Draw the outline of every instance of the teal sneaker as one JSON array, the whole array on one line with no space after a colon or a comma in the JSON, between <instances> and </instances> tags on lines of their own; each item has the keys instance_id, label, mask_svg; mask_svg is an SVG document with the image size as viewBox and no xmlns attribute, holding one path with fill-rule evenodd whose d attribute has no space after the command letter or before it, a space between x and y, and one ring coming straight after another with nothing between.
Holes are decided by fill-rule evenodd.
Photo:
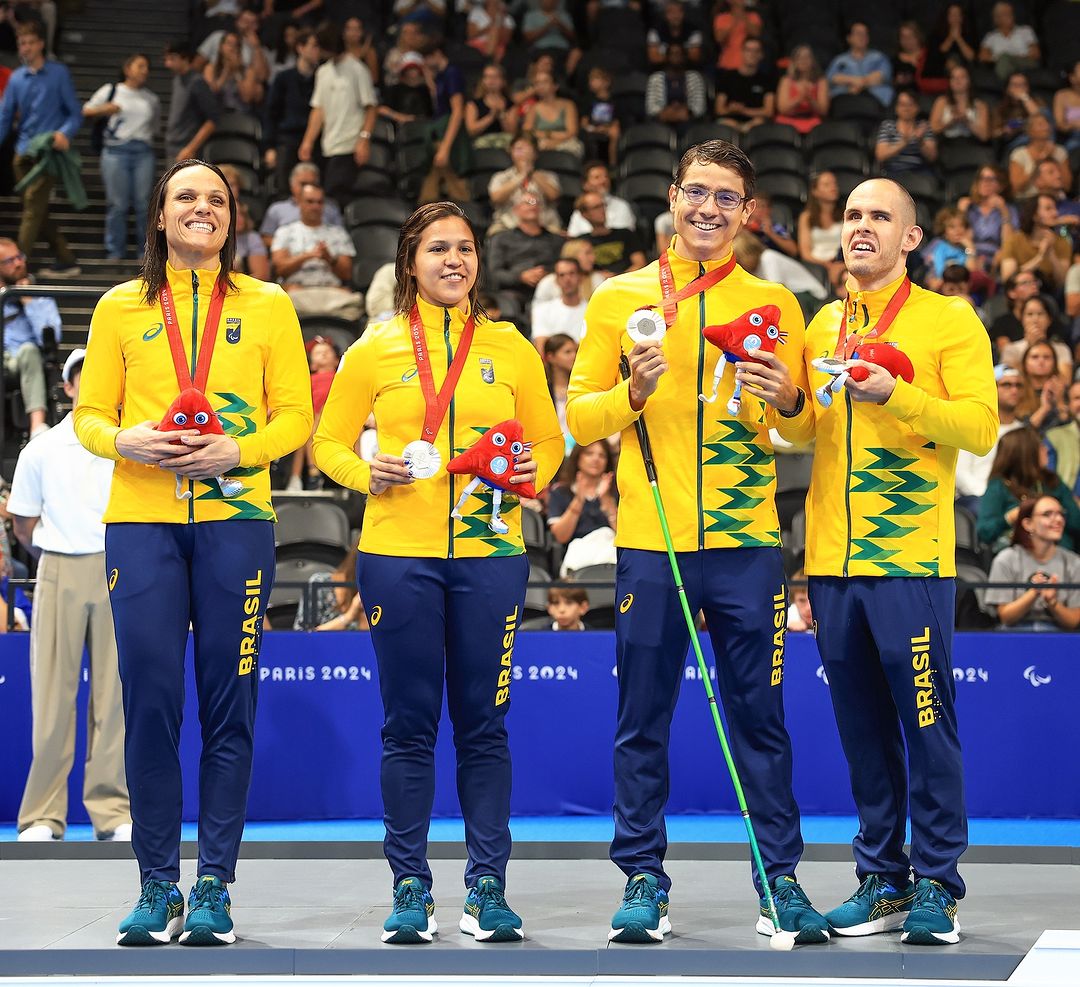
<instances>
[{"instance_id":1,"label":"teal sneaker","mask_svg":"<svg viewBox=\"0 0 1080 987\"><path fill-rule=\"evenodd\" d=\"M523 939L522 920L510 907L506 901L502 884L495 876L485 876L478 879L476 886L468 890L459 927L460 931L474 937L477 941L492 942L519 941Z\"/></svg>"},{"instance_id":2,"label":"teal sneaker","mask_svg":"<svg viewBox=\"0 0 1080 987\"><path fill-rule=\"evenodd\" d=\"M916 945L932 945L955 944L959 942L960 925L957 918L957 900L937 881L925 878L919 880L915 887L914 899L903 927L901 942Z\"/></svg>"},{"instance_id":3,"label":"teal sneaker","mask_svg":"<svg viewBox=\"0 0 1080 987\"><path fill-rule=\"evenodd\" d=\"M657 877L647 874L634 874L627 883L622 903L612 919L608 940L613 942L649 944L663 941L663 936L672 932L668 915L669 898L667 892L659 887Z\"/></svg>"},{"instance_id":4,"label":"teal sneaker","mask_svg":"<svg viewBox=\"0 0 1080 987\"><path fill-rule=\"evenodd\" d=\"M432 941L433 935L438 929L434 914L435 904L432 896L418 877L407 877L399 881L394 891L392 912L384 924L381 940L385 943L400 944L413 944Z\"/></svg>"},{"instance_id":5,"label":"teal sneaker","mask_svg":"<svg viewBox=\"0 0 1080 987\"><path fill-rule=\"evenodd\" d=\"M897 888L880 875L869 875L854 894L845 902L825 915L832 931L841 936L857 937L870 935L897 929L903 925L915 896L915 886L909 882L902 888Z\"/></svg>"},{"instance_id":6,"label":"teal sneaker","mask_svg":"<svg viewBox=\"0 0 1080 987\"><path fill-rule=\"evenodd\" d=\"M231 903L227 885L218 878L206 875L197 879L189 894L188 903L188 913L179 942L184 945L195 946L212 946L235 943L231 913Z\"/></svg>"},{"instance_id":7,"label":"teal sneaker","mask_svg":"<svg viewBox=\"0 0 1080 987\"><path fill-rule=\"evenodd\" d=\"M800 944L812 944L828 942L830 938L829 925L826 919L816 911L794 876L785 875L775 879L772 888L772 894L780 926L783 931L796 933L795 943ZM775 931L765 897L760 902L760 912L756 927L757 933L771 937Z\"/></svg>"},{"instance_id":8,"label":"teal sneaker","mask_svg":"<svg viewBox=\"0 0 1080 987\"><path fill-rule=\"evenodd\" d=\"M148 880L142 884L140 896L134 908L118 927L117 944L125 946L153 945L168 944L174 936L180 934L184 926L184 899L176 884L168 881Z\"/></svg>"}]
</instances>

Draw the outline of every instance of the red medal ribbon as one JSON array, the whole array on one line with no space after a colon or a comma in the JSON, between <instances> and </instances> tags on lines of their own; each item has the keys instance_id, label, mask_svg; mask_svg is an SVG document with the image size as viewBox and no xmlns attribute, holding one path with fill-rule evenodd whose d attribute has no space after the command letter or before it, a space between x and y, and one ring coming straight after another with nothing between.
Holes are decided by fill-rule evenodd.
<instances>
[{"instance_id":1,"label":"red medal ribbon","mask_svg":"<svg viewBox=\"0 0 1080 987\"><path fill-rule=\"evenodd\" d=\"M667 329L671 329L677 317L677 304L683 300L712 287L731 273L736 265L736 259L733 253L728 261L711 271L696 278L679 291L675 290L674 278L666 251L659 256L659 277L661 289L664 300L662 304ZM658 305L647 305L635 311L649 311L657 309Z\"/></svg>"},{"instance_id":2,"label":"red medal ribbon","mask_svg":"<svg viewBox=\"0 0 1080 987\"><path fill-rule=\"evenodd\" d=\"M474 334L475 320L471 313L465 324L458 350L449 366L442 386L436 394L430 360L418 306L414 304L410 314L410 335L413 346L426 407L422 438L433 443L448 409L469 352Z\"/></svg>"},{"instance_id":3,"label":"red medal ribbon","mask_svg":"<svg viewBox=\"0 0 1080 987\"><path fill-rule=\"evenodd\" d=\"M905 276L904 280L893 295L873 330L862 337L855 333L847 334L845 327L847 315L847 301L845 303L841 318L836 347L834 351L834 360L849 360L859 345L880 337L888 331L900 310L909 297L911 290L911 282L909 277Z\"/></svg>"},{"instance_id":4,"label":"red medal ribbon","mask_svg":"<svg viewBox=\"0 0 1080 987\"><path fill-rule=\"evenodd\" d=\"M177 320L170 287L167 282L160 289L159 302L169 342L178 384L181 391L194 387L201 392L205 392L225 294L224 290L219 282L215 284L204 327L202 340L199 350L194 381L192 379Z\"/></svg>"}]
</instances>

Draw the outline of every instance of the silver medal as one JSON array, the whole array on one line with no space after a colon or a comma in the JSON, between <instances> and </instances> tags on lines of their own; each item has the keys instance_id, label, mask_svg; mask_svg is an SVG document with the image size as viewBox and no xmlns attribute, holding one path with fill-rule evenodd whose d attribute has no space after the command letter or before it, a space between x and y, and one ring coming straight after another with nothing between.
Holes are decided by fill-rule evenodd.
<instances>
[{"instance_id":1,"label":"silver medal","mask_svg":"<svg viewBox=\"0 0 1080 987\"><path fill-rule=\"evenodd\" d=\"M652 310L639 310L632 313L627 324L627 333L635 343L654 342L662 342L666 334L667 328L664 318L659 312Z\"/></svg>"},{"instance_id":2,"label":"silver medal","mask_svg":"<svg viewBox=\"0 0 1080 987\"><path fill-rule=\"evenodd\" d=\"M415 440L407 445L403 451L402 456L415 479L427 479L437 475L442 465L440 452L435 445L425 440Z\"/></svg>"},{"instance_id":3,"label":"silver medal","mask_svg":"<svg viewBox=\"0 0 1080 987\"><path fill-rule=\"evenodd\" d=\"M845 372L848 368L848 363L847 361L829 357L821 357L812 360L812 366L817 370L835 376Z\"/></svg>"}]
</instances>

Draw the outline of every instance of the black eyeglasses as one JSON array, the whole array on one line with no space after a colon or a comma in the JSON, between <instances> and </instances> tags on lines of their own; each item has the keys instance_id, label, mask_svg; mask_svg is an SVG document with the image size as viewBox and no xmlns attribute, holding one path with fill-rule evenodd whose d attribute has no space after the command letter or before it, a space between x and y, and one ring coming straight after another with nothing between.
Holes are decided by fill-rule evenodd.
<instances>
[{"instance_id":1,"label":"black eyeglasses","mask_svg":"<svg viewBox=\"0 0 1080 987\"><path fill-rule=\"evenodd\" d=\"M714 197L719 208L725 211L731 211L737 208L744 202L749 200L749 196L740 195L732 190L723 189L714 191L698 185L685 186L675 185L677 189L681 190L687 202L692 206L699 207L706 203L710 195Z\"/></svg>"}]
</instances>

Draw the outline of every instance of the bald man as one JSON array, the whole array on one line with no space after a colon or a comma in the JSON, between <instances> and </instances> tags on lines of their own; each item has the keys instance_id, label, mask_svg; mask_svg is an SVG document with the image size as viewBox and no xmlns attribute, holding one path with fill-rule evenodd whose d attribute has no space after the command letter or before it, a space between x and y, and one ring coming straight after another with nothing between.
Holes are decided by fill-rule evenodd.
<instances>
[{"instance_id":1,"label":"bald man","mask_svg":"<svg viewBox=\"0 0 1080 987\"><path fill-rule=\"evenodd\" d=\"M848 272L848 299L823 307L806 331L804 356L814 395L816 447L807 505L806 571L818 645L826 672L861 825L852 845L860 886L846 902L825 915L837 935L861 936L903 927L902 942L927 946L960 941L956 902L966 894L957 861L968 845L961 754L957 733L951 655L954 614L954 471L959 448L984 456L997 436L996 396L989 337L966 299L938 295L909 282L906 258L923 240L910 195L890 179L864 181L849 196L843 218L842 249ZM904 854L906 815L910 800L911 855ZM900 353L910 359L910 369L897 365Z\"/></svg>"}]
</instances>

